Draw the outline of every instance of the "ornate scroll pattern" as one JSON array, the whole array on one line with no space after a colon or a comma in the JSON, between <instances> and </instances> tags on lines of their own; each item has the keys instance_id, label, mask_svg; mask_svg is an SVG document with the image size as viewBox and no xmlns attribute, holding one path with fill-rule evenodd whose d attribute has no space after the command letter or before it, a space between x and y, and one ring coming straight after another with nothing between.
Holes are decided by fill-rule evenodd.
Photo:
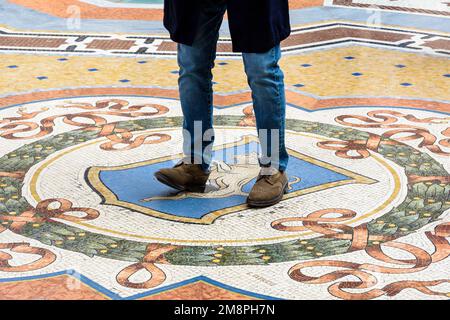
<instances>
[{"instance_id":1,"label":"ornate scroll pattern","mask_svg":"<svg viewBox=\"0 0 450 320\"><path fill-rule=\"evenodd\" d=\"M378 151L380 155L389 159L404 169L410 181L404 201L388 212L374 220L352 229L344 227L336 228L332 225L345 221L331 221L329 213L317 213L316 217L312 216L304 223L317 231L322 230L317 237L308 239L308 244L302 245L302 239L291 239L282 242L241 246L225 245L219 247L213 246L196 246L184 245L165 253L165 260L174 265L219 266L228 265L261 265L280 262L306 260L345 253L354 250L363 249L366 242L368 247L377 242L385 242L405 236L414 232L437 219L450 208L450 184L447 179L450 175L440 163L428 155L400 142L386 138ZM13 231L46 244L92 256L98 256L123 261L141 261L146 254L148 243L88 231L63 222L58 219L49 219L40 223L21 215L26 212L33 212L29 203L20 193L23 186L23 180L7 177L0 177L0 205L6 207L0 214L6 224L0 223L4 227L8 228L12 217L20 217L27 223L22 227L15 225ZM98 138L98 132L108 126L90 130L80 129L48 137L25 145L7 154L0 158L0 166L4 172L26 172L37 163L57 151ZM318 135L331 139L338 135L342 141L363 140L369 138L369 133L352 128L295 119L287 119L286 128L290 130ZM136 119L114 123L116 129L126 129L133 132L143 130L170 128L182 124L182 117L157 117L159 118ZM241 115L221 115L214 118L216 124L226 126L238 126L242 119ZM342 219L351 217L354 213L344 211L340 213ZM217 263L216 254L220 254L221 258ZM287 222L282 222L278 227L286 226ZM13 211L15 215L10 215L7 211ZM311 218L322 219L315 222ZM320 250L309 250L312 247Z\"/></svg>"},{"instance_id":2,"label":"ornate scroll pattern","mask_svg":"<svg viewBox=\"0 0 450 320\"><path fill-rule=\"evenodd\" d=\"M367 245L369 241L387 241L392 239L392 236L382 235L369 235L366 223L353 228L344 224L339 224L336 222L344 222L356 217L357 213L351 210L339 208L334 208L332 209L325 209L316 211L311 213L305 217L300 217L284 218L273 221L271 225L274 229L281 231L295 232L309 230L322 235L327 238L330 238L342 240L350 240L351 244L348 251L352 251L364 249ZM285 225L289 222L299 222L303 225L289 226ZM325 217L331 214L339 214L339 217Z\"/></svg>"},{"instance_id":3,"label":"ornate scroll pattern","mask_svg":"<svg viewBox=\"0 0 450 320\"><path fill-rule=\"evenodd\" d=\"M383 137L375 134L370 133L367 140L360 140L338 141L322 141L317 143L318 146L324 149L335 150L335 154L341 158L352 159L362 159L370 157L370 151L377 152L381 144L395 145L397 143L394 141L383 141ZM355 152L359 155L352 155L351 152Z\"/></svg>"},{"instance_id":4,"label":"ornate scroll pattern","mask_svg":"<svg viewBox=\"0 0 450 320\"><path fill-rule=\"evenodd\" d=\"M100 148L107 151L111 151L128 150L136 148L144 144L153 144L165 142L171 139L170 135L157 133L155 134L142 134L135 137L132 133L124 129L119 129L115 128L114 124L109 124L104 126L98 136L105 136L109 141L104 143L100 145ZM117 147L117 145L126 145L121 148ZM155 138L157 139L150 139Z\"/></svg>"},{"instance_id":5,"label":"ornate scroll pattern","mask_svg":"<svg viewBox=\"0 0 450 320\"><path fill-rule=\"evenodd\" d=\"M398 123L400 117L412 123L429 124L449 123L450 117L444 118L432 117L421 119L409 114L388 110L375 110L367 113L368 117L357 115L342 115L335 118L335 122L349 127L362 128L384 128L389 129L380 135L370 134L367 140L333 141L318 142L318 146L327 149L336 150L336 155L340 157L354 159L360 159L368 157L371 151L377 152L380 146L395 143L395 141L404 141L421 140L418 148L425 148L434 153L441 156L450 156L450 152L445 151L442 147L450 148L450 127L440 133L447 138L440 140L428 130L426 128L414 125ZM350 155L351 152L355 152L359 155ZM389 138L394 140L385 141Z\"/></svg>"},{"instance_id":6,"label":"ornate scroll pattern","mask_svg":"<svg viewBox=\"0 0 450 320\"><path fill-rule=\"evenodd\" d=\"M0 177L6 177L16 179L20 179L20 180L24 178L25 174L26 173L22 171L8 172L4 172L0 171Z\"/></svg>"},{"instance_id":7,"label":"ornate scroll pattern","mask_svg":"<svg viewBox=\"0 0 450 320\"><path fill-rule=\"evenodd\" d=\"M40 202L36 207L23 212L17 216L15 211L13 215L0 215L0 221L5 229L6 225L10 230L20 234L23 228L30 224L36 228L41 227L42 224L56 218L68 221L84 221L96 219L99 215L98 211L90 208L74 207L71 201L64 199L48 199ZM79 212L84 214L84 217L73 216L69 214L71 212Z\"/></svg>"},{"instance_id":8,"label":"ornate scroll pattern","mask_svg":"<svg viewBox=\"0 0 450 320\"><path fill-rule=\"evenodd\" d=\"M441 279L433 281L398 281L385 286L380 289L372 289L377 283L377 277L372 273L397 274L408 274L422 271L432 264L444 260L450 256L450 244L446 238L450 236L450 223L443 223L435 227L434 232L426 232L426 237L434 244L435 251L431 254L415 245L392 241L389 236L375 236L369 235L366 225L361 225L354 228L344 224L339 224L335 222L343 222L355 216L355 211L343 209L327 209L314 212L305 217L279 219L273 222L272 227L281 231L296 231L308 229L321 234L328 238L339 239L348 239L352 242L350 251L363 250L371 257L381 262L398 265L400 267L388 267L380 265L367 263L361 263L333 260L310 261L298 263L289 270L288 274L293 280L307 284L319 284L330 283L348 276L354 276L359 280L334 282L329 286L328 290L333 296L343 299L371 299L383 296L395 296L405 289L410 288L418 290L425 294L440 296L448 295L429 288L444 283L450 283L450 279ZM414 259L400 259L389 256L383 251L382 246L398 249L411 254ZM305 274L303 270L307 268L320 268L322 267L332 267L341 269L316 277ZM338 212L341 216L330 218L325 215ZM299 222L303 225L285 226L288 222ZM352 289L371 289L364 292L351 292Z\"/></svg>"},{"instance_id":9,"label":"ornate scroll pattern","mask_svg":"<svg viewBox=\"0 0 450 320\"><path fill-rule=\"evenodd\" d=\"M155 265L155 263L167 264L168 263L164 256L164 254L177 248L177 246L169 245L151 244L147 246L147 253L140 262L131 265L120 271L116 278L117 282L123 286L136 289L148 289L156 287L162 284L166 278L165 272ZM141 270L146 270L152 276L147 280L139 283L131 282L130 278Z\"/></svg>"},{"instance_id":10,"label":"ornate scroll pattern","mask_svg":"<svg viewBox=\"0 0 450 320\"><path fill-rule=\"evenodd\" d=\"M49 265L53 263L56 259L56 255L49 250L42 248L32 246L28 243L0 243L0 271L5 272L23 272L32 271L44 268ZM9 262L14 258L11 255L1 250L9 250L16 253L37 255L40 257L38 259L31 262L19 265L11 265Z\"/></svg>"},{"instance_id":11,"label":"ornate scroll pattern","mask_svg":"<svg viewBox=\"0 0 450 320\"><path fill-rule=\"evenodd\" d=\"M98 132L98 137L106 137L109 141L100 146L103 150L112 151L133 149L145 144L157 143L169 140L171 136L164 134L142 134L135 137L129 130L122 128L117 128L117 123L109 123L102 115L118 116L131 118L142 117L147 117L166 114L169 110L166 106L151 104L136 105L130 106L128 101L117 99L107 99L98 101L94 105L89 103L71 103L57 107L65 109L74 108L84 109L89 111L70 114L58 115L47 117L38 122L28 121L31 120L41 113L49 110L45 107L42 111L26 113L23 109L18 111L20 117L12 117L3 119L0 123L0 137L5 139L14 140L25 140L44 137L50 135L54 130L56 121L60 119L66 124L88 131L93 131ZM28 136L19 136L18 133L28 133ZM156 111L143 111L150 108ZM116 145L127 145L121 148Z\"/></svg>"},{"instance_id":12,"label":"ornate scroll pattern","mask_svg":"<svg viewBox=\"0 0 450 320\"><path fill-rule=\"evenodd\" d=\"M41 110L32 112L26 112L24 108L19 108L17 112L20 115L17 117L10 117L0 120L0 124L11 123L13 122L27 120L35 118L38 114L40 114L49 110L49 108L41 108Z\"/></svg>"},{"instance_id":13,"label":"ornate scroll pattern","mask_svg":"<svg viewBox=\"0 0 450 320\"><path fill-rule=\"evenodd\" d=\"M251 127L256 126L256 119L254 114L253 105L252 105L245 107L242 111L244 115L244 116L240 123L238 124L241 126L249 126Z\"/></svg>"},{"instance_id":14,"label":"ornate scroll pattern","mask_svg":"<svg viewBox=\"0 0 450 320\"><path fill-rule=\"evenodd\" d=\"M47 267L56 260L56 256L54 253L47 249L32 246L28 243L22 243L0 243L0 271L5 272L25 272L37 270ZM21 213L19 216L10 216L0 215L0 234L8 229L17 233L29 223L31 222L36 226L45 219L35 215L38 213L47 212L51 210L46 205L58 200L48 200L40 204L40 209L32 210ZM13 256L1 250L10 250L11 252L24 254L37 255L40 257L36 260L24 264L16 265L11 265L10 262L13 258ZM69 201L64 201L58 211L61 213L65 210L69 212ZM56 217L62 217L62 215L52 215ZM76 208L79 210L83 210L83 208Z\"/></svg>"}]
</instances>

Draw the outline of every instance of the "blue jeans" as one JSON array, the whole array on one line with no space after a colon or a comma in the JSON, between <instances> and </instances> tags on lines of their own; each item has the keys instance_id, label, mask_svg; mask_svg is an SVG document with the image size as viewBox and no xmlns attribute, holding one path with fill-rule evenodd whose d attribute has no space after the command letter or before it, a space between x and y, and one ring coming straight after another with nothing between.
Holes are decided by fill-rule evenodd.
<instances>
[{"instance_id":1,"label":"blue jeans","mask_svg":"<svg viewBox=\"0 0 450 320\"><path fill-rule=\"evenodd\" d=\"M214 141L213 118L213 101L212 72L216 55L216 49L220 28L226 8L226 0L206 0L200 18L196 37L192 46L178 44L179 88L181 104L184 117L183 126L183 151L187 160L201 164L204 170L208 170L213 157L212 146ZM243 58L245 70L252 93L253 103L261 149L261 154L258 160L261 166L270 166L282 171L286 169L289 157L285 145L285 113L286 105L284 87L284 75L278 64L281 57L280 45L279 44L265 53L243 53Z\"/></svg>"}]
</instances>

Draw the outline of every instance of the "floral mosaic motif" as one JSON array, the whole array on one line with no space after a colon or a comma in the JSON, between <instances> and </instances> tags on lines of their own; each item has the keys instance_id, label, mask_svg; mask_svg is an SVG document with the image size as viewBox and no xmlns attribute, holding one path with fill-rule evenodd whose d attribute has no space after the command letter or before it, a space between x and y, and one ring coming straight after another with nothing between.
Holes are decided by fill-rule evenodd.
<instances>
[{"instance_id":1,"label":"floral mosaic motif","mask_svg":"<svg viewBox=\"0 0 450 320\"><path fill-rule=\"evenodd\" d=\"M450 236L450 223L442 223L435 227L434 232L426 232L427 239L434 245L434 252L430 254L425 250L416 246L398 241L392 241L381 244L376 244L364 248L367 255L382 263L394 264L394 267L388 267L382 264L362 263L357 263L345 261L331 260L311 261L298 263L289 270L289 277L298 282L312 284L325 284L342 279L350 275L354 276L357 280L336 281L327 288L330 294L338 298L349 300L353 299L364 300L377 298L383 296L395 296L405 289L414 289L428 295L448 297L448 293L437 290L432 288L446 283L450 283L450 279L445 278L431 281L396 281L378 289L373 288L378 282L375 273L388 274L409 274L424 270L433 263L446 259L450 254L450 244L446 238ZM302 270L309 267L313 268L328 267L339 269L314 278L307 275ZM399 259L385 253L382 247L394 248L410 254L413 259ZM351 292L356 289L367 289L360 292Z\"/></svg>"}]
</instances>

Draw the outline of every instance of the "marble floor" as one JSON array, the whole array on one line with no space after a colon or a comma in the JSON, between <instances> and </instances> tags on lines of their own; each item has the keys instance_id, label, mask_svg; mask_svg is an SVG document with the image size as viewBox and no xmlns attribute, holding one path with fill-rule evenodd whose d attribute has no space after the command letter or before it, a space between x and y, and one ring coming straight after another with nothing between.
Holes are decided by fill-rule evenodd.
<instances>
[{"instance_id":1,"label":"marble floor","mask_svg":"<svg viewBox=\"0 0 450 320\"><path fill-rule=\"evenodd\" d=\"M153 179L153 172L180 159L182 109L178 99L176 49L162 26L162 1L57 0L0 0L0 299L449 299L450 291L450 8L444 0L298 0L290 1L292 34L282 45L287 101L287 145L291 158L289 168L289 191L277 206L257 210L246 207L245 200L258 172L257 159L258 146L252 103L240 55L232 52L226 20L222 27L214 73L216 141L210 184L220 186L205 194L177 193Z\"/></svg>"}]
</instances>

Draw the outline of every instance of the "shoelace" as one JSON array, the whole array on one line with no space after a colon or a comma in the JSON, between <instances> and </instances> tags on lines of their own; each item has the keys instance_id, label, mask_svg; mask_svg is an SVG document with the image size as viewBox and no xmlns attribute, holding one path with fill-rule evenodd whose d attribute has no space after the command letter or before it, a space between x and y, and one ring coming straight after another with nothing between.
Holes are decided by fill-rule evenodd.
<instances>
[{"instance_id":1,"label":"shoelace","mask_svg":"<svg viewBox=\"0 0 450 320\"><path fill-rule=\"evenodd\" d=\"M272 175L259 175L256 181L258 182L259 181L262 179L263 179L269 182L269 180L271 176Z\"/></svg>"},{"instance_id":2,"label":"shoelace","mask_svg":"<svg viewBox=\"0 0 450 320\"><path fill-rule=\"evenodd\" d=\"M187 166L191 164L186 163L182 160L179 161L179 162L174 165L174 169L175 168L182 166ZM210 174L210 171L204 171L204 173L209 174Z\"/></svg>"}]
</instances>

